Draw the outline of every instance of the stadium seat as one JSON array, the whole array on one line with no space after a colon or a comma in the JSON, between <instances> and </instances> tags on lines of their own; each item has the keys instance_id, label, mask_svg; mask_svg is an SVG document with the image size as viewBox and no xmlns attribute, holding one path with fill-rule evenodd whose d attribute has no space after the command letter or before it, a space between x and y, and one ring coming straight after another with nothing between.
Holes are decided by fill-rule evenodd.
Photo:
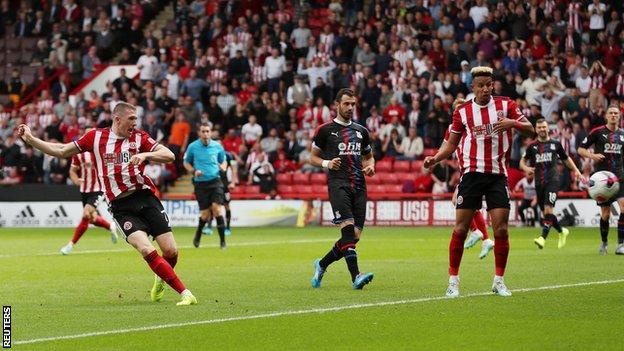
<instances>
[{"instance_id":1,"label":"stadium seat","mask_svg":"<svg viewBox=\"0 0 624 351\"><path fill-rule=\"evenodd\" d=\"M309 184L310 182L310 174L306 173L294 173L292 179L292 184L300 185L303 184Z\"/></svg>"},{"instance_id":2,"label":"stadium seat","mask_svg":"<svg viewBox=\"0 0 624 351\"><path fill-rule=\"evenodd\" d=\"M384 193L385 191L385 187L386 186L382 185L374 184L376 185L371 185L368 189L369 192L374 193Z\"/></svg>"},{"instance_id":3,"label":"stadium seat","mask_svg":"<svg viewBox=\"0 0 624 351\"><path fill-rule=\"evenodd\" d=\"M413 181L415 179L415 175L413 173L407 172L399 172L401 173L396 173L396 176L399 184L402 184L409 181Z\"/></svg>"},{"instance_id":4,"label":"stadium seat","mask_svg":"<svg viewBox=\"0 0 624 351\"><path fill-rule=\"evenodd\" d=\"M278 193L283 194L287 194L292 193L294 192L293 187L292 185L288 185L284 184L285 185L279 184L278 183L277 190L278 188Z\"/></svg>"},{"instance_id":5,"label":"stadium seat","mask_svg":"<svg viewBox=\"0 0 624 351\"><path fill-rule=\"evenodd\" d=\"M434 156L437 152L438 149L434 148L425 148L422 156L425 157L430 156Z\"/></svg>"},{"instance_id":6,"label":"stadium seat","mask_svg":"<svg viewBox=\"0 0 624 351\"><path fill-rule=\"evenodd\" d=\"M402 193L403 185L401 184L391 184L387 185L384 185L384 193Z\"/></svg>"},{"instance_id":7,"label":"stadium seat","mask_svg":"<svg viewBox=\"0 0 624 351\"><path fill-rule=\"evenodd\" d=\"M314 193L312 186L308 185L300 185L295 187L295 193L304 194L310 194Z\"/></svg>"},{"instance_id":8,"label":"stadium seat","mask_svg":"<svg viewBox=\"0 0 624 351\"><path fill-rule=\"evenodd\" d=\"M260 192L260 186L258 185L247 185L246 187L245 185L244 192L246 194L259 194Z\"/></svg>"},{"instance_id":9,"label":"stadium seat","mask_svg":"<svg viewBox=\"0 0 624 351\"><path fill-rule=\"evenodd\" d=\"M235 186L234 188L230 190L231 193L236 194L243 194L244 192L244 185L238 185L240 186Z\"/></svg>"},{"instance_id":10,"label":"stadium seat","mask_svg":"<svg viewBox=\"0 0 624 351\"><path fill-rule=\"evenodd\" d=\"M395 184L399 182L399 180L396 174L392 172L393 173L385 173L383 178L381 184Z\"/></svg>"},{"instance_id":11,"label":"stadium seat","mask_svg":"<svg viewBox=\"0 0 624 351\"><path fill-rule=\"evenodd\" d=\"M366 183L369 184L379 184L383 181L379 174L374 175L376 176L370 177L366 177Z\"/></svg>"},{"instance_id":12,"label":"stadium seat","mask_svg":"<svg viewBox=\"0 0 624 351\"><path fill-rule=\"evenodd\" d=\"M392 161L390 160L382 160L378 162L377 162L375 166L376 172L390 172L392 169Z\"/></svg>"},{"instance_id":13,"label":"stadium seat","mask_svg":"<svg viewBox=\"0 0 624 351\"><path fill-rule=\"evenodd\" d=\"M276 179L278 184L283 184L287 185L288 184L292 184L292 173L280 173L276 175Z\"/></svg>"},{"instance_id":14,"label":"stadium seat","mask_svg":"<svg viewBox=\"0 0 624 351\"><path fill-rule=\"evenodd\" d=\"M393 171L396 172L408 172L410 169L410 161L404 161L400 160L402 161L395 161L393 165Z\"/></svg>"},{"instance_id":15,"label":"stadium seat","mask_svg":"<svg viewBox=\"0 0 624 351\"><path fill-rule=\"evenodd\" d=\"M422 170L424 161L421 160L411 161L411 171L414 172L419 172Z\"/></svg>"},{"instance_id":16,"label":"stadium seat","mask_svg":"<svg viewBox=\"0 0 624 351\"><path fill-rule=\"evenodd\" d=\"M313 193L321 197L324 197L328 195L328 189L326 185L312 185Z\"/></svg>"},{"instance_id":17,"label":"stadium seat","mask_svg":"<svg viewBox=\"0 0 624 351\"><path fill-rule=\"evenodd\" d=\"M315 173L310 175L310 181L312 184L321 185L327 184L327 175L324 173Z\"/></svg>"}]
</instances>

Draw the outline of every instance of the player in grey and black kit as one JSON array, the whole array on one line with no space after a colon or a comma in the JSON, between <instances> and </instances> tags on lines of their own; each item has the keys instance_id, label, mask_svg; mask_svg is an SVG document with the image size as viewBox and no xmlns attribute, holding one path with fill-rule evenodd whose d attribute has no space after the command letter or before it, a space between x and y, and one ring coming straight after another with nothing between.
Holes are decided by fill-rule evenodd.
<instances>
[{"instance_id":1,"label":"player in grey and black kit","mask_svg":"<svg viewBox=\"0 0 624 351\"><path fill-rule=\"evenodd\" d=\"M624 255L624 171L623 164L624 130L619 128L621 115L618 105L611 105L607 110L605 118L607 122L604 126L598 127L592 130L589 134L581 143L578 149L578 154L583 157L593 160L595 171L611 171L619 180L619 192L608 201L597 204L601 208L600 231L602 242L599 251L601 255L606 255L607 249L609 226L609 221L611 213L611 204L616 201L619 204L620 214L618 221L618 245L615 253L619 255ZM588 150L593 144L594 149L593 153Z\"/></svg>"},{"instance_id":2,"label":"player in grey and black kit","mask_svg":"<svg viewBox=\"0 0 624 351\"><path fill-rule=\"evenodd\" d=\"M330 264L344 257L351 275L353 289L361 289L373 279L373 273L360 273L357 261L356 245L359 240L365 222L367 195L366 190L365 175L373 176L375 172L369 133L367 129L351 120L356 103L355 93L350 89L341 89L337 94L335 101L337 108L337 116L333 121L320 125L315 134L311 159L312 165L329 169L328 182L328 190L331 204L335 217L333 222L341 227L341 237L323 258L314 262L315 272L311 282L313 288L319 288L324 274Z\"/></svg>"},{"instance_id":3,"label":"player in grey and black kit","mask_svg":"<svg viewBox=\"0 0 624 351\"><path fill-rule=\"evenodd\" d=\"M573 172L576 179L580 180L582 175L572 160L565 152L560 142L549 138L549 126L545 119L541 118L536 121L535 129L537 134L537 140L530 144L527 148L524 156L520 162L520 168L528 174L534 174L535 180L535 186L539 207L542 212L543 222L542 234L533 241L542 250L551 227L555 228L559 234L558 248L565 246L569 230L560 226L554 211L555 204L557 197L557 193L560 189L560 175L556 168L558 161L562 162Z\"/></svg>"}]
</instances>

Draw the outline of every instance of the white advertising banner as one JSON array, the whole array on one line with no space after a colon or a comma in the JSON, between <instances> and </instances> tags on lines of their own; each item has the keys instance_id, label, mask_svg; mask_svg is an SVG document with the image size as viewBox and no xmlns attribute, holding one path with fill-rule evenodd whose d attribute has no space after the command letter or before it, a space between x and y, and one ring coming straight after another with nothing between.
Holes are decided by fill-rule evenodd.
<instances>
[{"instance_id":1,"label":"white advertising banner","mask_svg":"<svg viewBox=\"0 0 624 351\"><path fill-rule=\"evenodd\" d=\"M81 202L0 202L0 227L72 227L77 226L81 219L83 210ZM247 200L245 201L234 201L230 204L232 212L232 226L295 226L303 207L303 201L299 200L268 201L262 200ZM184 200L175 200L171 201L165 200L163 205L169 217L171 226L196 226L199 215L199 209L196 201ZM108 220L112 218L105 205L101 205L98 209L103 216Z\"/></svg>"},{"instance_id":2,"label":"white advertising banner","mask_svg":"<svg viewBox=\"0 0 624 351\"><path fill-rule=\"evenodd\" d=\"M332 225L333 214L330 202L294 200L241 200L231 202L232 218L231 226L296 226L298 223ZM429 226L433 225L446 226L454 224L454 209L449 200L425 199L427 200L395 200L371 201L367 202L366 225L379 226ZM80 222L83 210L81 202L0 202L0 227L74 227ZM585 227L599 227L599 209L592 199L559 199L556 204L556 213L561 218L565 213L575 217L576 226ZM196 226L199 213L197 202L188 200L165 200L163 205L169 217L172 226ZM511 203L510 224L518 223L519 218L516 212L517 200ZM612 206L611 226L616 226L619 210L616 206ZM107 219L112 219L105 205L101 205L98 210Z\"/></svg>"},{"instance_id":3,"label":"white advertising banner","mask_svg":"<svg viewBox=\"0 0 624 351\"><path fill-rule=\"evenodd\" d=\"M395 200L369 201L367 204L366 225L393 226L447 226L455 224L455 210L451 202L447 199L441 200L428 199L424 200ZM559 219L565 214L569 214L575 217L576 226L585 227L595 227L599 225L600 210L592 199L558 199L555 209ZM331 205L328 201L323 201L320 205L321 221L322 225L331 225L333 217ZM516 210L520 202L515 200L511 202L510 217L510 224L517 224L520 219ZM618 209L612 205L611 226L617 226ZM487 208L484 202L483 209Z\"/></svg>"}]
</instances>

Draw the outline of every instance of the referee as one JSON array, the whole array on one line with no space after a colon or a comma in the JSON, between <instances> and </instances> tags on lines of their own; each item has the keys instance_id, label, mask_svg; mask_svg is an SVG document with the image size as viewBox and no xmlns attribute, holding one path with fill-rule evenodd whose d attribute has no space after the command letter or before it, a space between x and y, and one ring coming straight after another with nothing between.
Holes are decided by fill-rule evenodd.
<instances>
[{"instance_id":1,"label":"referee","mask_svg":"<svg viewBox=\"0 0 624 351\"><path fill-rule=\"evenodd\" d=\"M200 210L200 216L198 225L193 242L194 247L199 247L202 231L207 221L211 216L216 218L217 226L220 239L220 245L221 249L226 249L225 236L225 224L221 209L224 202L224 189L220 174L221 170L225 171L226 167L226 158L224 149L219 143L211 140L211 129L209 124L203 123L200 127L199 134L199 138L189 145L184 157L184 167L193 174L194 191Z\"/></svg>"}]
</instances>

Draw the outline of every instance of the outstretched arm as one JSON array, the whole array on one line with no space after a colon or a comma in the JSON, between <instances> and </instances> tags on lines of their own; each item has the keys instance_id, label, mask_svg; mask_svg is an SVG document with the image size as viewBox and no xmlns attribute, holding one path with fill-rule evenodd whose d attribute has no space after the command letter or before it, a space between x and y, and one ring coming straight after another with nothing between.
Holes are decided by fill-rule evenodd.
<instances>
[{"instance_id":1,"label":"outstretched arm","mask_svg":"<svg viewBox=\"0 0 624 351\"><path fill-rule=\"evenodd\" d=\"M462 135L455 133L451 132L447 141L443 143L441 147L435 155L426 157L424 161L424 166L427 168L431 168L441 161L448 158L456 149Z\"/></svg>"},{"instance_id":2,"label":"outstretched arm","mask_svg":"<svg viewBox=\"0 0 624 351\"><path fill-rule=\"evenodd\" d=\"M140 153L135 155L131 157L130 162L135 165L138 165L145 161L149 161L157 163L169 163L175 161L175 156L171 150L170 150L162 144L158 144L153 151L149 152Z\"/></svg>"},{"instance_id":3,"label":"outstretched arm","mask_svg":"<svg viewBox=\"0 0 624 351\"><path fill-rule=\"evenodd\" d=\"M79 153L81 152L78 147L72 142L67 144L47 142L40 139L32 135L30 128L27 125L23 124L18 127L18 134L26 143L43 152L49 155L61 158L67 158Z\"/></svg>"}]
</instances>

